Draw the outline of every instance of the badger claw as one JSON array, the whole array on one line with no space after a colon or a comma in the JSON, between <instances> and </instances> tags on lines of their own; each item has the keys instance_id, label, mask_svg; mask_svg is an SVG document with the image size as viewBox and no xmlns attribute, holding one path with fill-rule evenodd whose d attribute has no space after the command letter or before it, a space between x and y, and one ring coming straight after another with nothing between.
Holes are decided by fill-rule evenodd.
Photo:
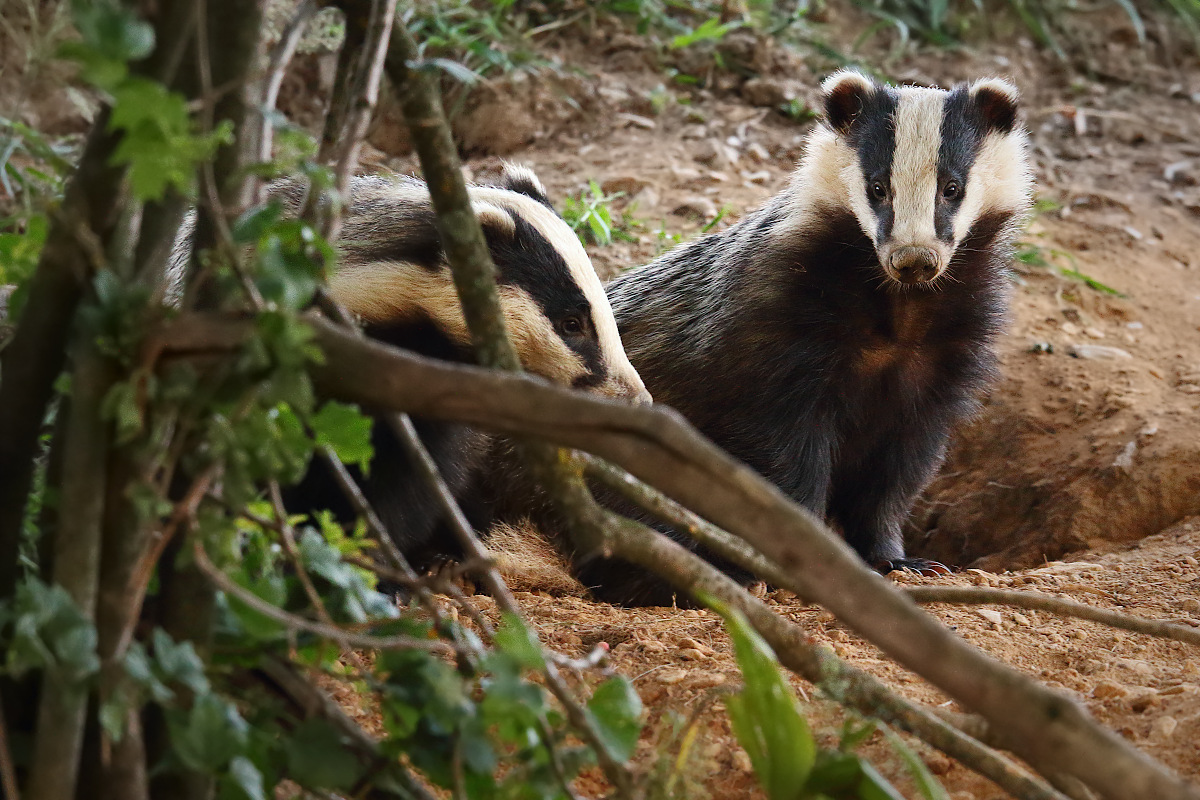
<instances>
[{"instance_id":1,"label":"badger claw","mask_svg":"<svg viewBox=\"0 0 1200 800\"><path fill-rule=\"evenodd\" d=\"M953 570L940 562L919 558L902 558L877 562L872 566L883 575L893 571L909 571L927 577L952 574Z\"/></svg>"}]
</instances>

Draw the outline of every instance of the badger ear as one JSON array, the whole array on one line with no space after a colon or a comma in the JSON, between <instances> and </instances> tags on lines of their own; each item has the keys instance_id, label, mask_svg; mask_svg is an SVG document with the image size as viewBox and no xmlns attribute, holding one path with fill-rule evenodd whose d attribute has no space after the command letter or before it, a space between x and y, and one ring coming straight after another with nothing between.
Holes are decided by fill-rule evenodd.
<instances>
[{"instance_id":1,"label":"badger ear","mask_svg":"<svg viewBox=\"0 0 1200 800\"><path fill-rule=\"evenodd\" d=\"M489 237L500 235L510 238L515 234L515 223L511 214L502 207L483 201L472 201L472 207L479 221L485 235Z\"/></svg>"},{"instance_id":2,"label":"badger ear","mask_svg":"<svg viewBox=\"0 0 1200 800\"><path fill-rule=\"evenodd\" d=\"M977 81L970 86L970 94L981 116L989 130L1005 133L1011 132L1015 126L1019 101L1019 93L1016 87L1007 81L997 78L989 78Z\"/></svg>"},{"instance_id":3,"label":"badger ear","mask_svg":"<svg viewBox=\"0 0 1200 800\"><path fill-rule=\"evenodd\" d=\"M500 187L529 197L553 210L553 206L543 185L532 170L525 166L509 163L505 163L503 172L500 179Z\"/></svg>"},{"instance_id":4,"label":"badger ear","mask_svg":"<svg viewBox=\"0 0 1200 800\"><path fill-rule=\"evenodd\" d=\"M829 124L839 133L847 133L864 107L868 98L877 91L877 86L867 77L861 73L853 70L842 70L835 73L825 80L822 85L823 99L826 118Z\"/></svg>"}]
</instances>

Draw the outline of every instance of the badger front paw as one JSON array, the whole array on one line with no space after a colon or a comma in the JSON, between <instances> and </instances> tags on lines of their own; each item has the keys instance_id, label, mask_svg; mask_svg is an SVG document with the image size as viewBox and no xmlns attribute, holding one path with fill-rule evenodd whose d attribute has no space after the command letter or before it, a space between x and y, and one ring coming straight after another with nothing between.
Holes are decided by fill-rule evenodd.
<instances>
[{"instance_id":1,"label":"badger front paw","mask_svg":"<svg viewBox=\"0 0 1200 800\"><path fill-rule=\"evenodd\" d=\"M940 562L921 558L903 558L876 561L871 564L873 568L885 575L893 571L909 571L924 576L932 576L952 574L953 570Z\"/></svg>"}]
</instances>

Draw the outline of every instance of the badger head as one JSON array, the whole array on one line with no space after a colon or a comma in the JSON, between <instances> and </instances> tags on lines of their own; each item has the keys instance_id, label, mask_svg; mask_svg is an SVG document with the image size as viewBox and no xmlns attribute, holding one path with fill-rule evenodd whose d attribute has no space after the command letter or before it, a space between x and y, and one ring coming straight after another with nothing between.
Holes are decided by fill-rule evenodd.
<instances>
[{"instance_id":1,"label":"badger head","mask_svg":"<svg viewBox=\"0 0 1200 800\"><path fill-rule=\"evenodd\" d=\"M874 249L885 277L895 285L931 287L946 272L957 250L978 225L1011 234L1021 222L1030 205L1032 182L1025 131L1017 122L1018 92L1012 84L1000 79L985 79L944 90L933 88L881 86L856 71L840 71L822 85L825 119L811 136L795 180L809 196L802 211L811 216L833 208L850 209Z\"/></svg>"},{"instance_id":2,"label":"badger head","mask_svg":"<svg viewBox=\"0 0 1200 800\"><path fill-rule=\"evenodd\" d=\"M498 186L471 186L468 191L497 269L501 305L507 327L524 369L561 385L587 389L604 396L639 403L650 403L650 396L623 349L611 307L588 256L571 228L557 215L534 173L508 164ZM426 186L413 179L359 178L354 183L342 241L342 266L330 280L331 293L371 328L430 323L462 352L469 352L470 337L441 242Z\"/></svg>"}]
</instances>

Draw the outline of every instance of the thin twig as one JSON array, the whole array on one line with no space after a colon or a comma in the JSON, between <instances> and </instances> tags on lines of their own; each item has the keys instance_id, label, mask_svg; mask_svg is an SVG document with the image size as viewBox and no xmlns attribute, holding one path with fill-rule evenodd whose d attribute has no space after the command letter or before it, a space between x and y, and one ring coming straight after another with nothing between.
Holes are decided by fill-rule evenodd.
<instances>
[{"instance_id":1,"label":"thin twig","mask_svg":"<svg viewBox=\"0 0 1200 800\"><path fill-rule=\"evenodd\" d=\"M20 800L15 768L11 750L9 744L3 706L0 704L0 788L3 788L5 797L11 800Z\"/></svg>"},{"instance_id":2,"label":"thin twig","mask_svg":"<svg viewBox=\"0 0 1200 800\"><path fill-rule=\"evenodd\" d=\"M1045 593L970 586L909 586L903 590L917 603L980 604L1004 605L1032 610L1041 610L1064 616L1075 617L1117 628L1194 645L1200 645L1200 631L1183 625L1167 621L1150 619L1118 611L1095 607L1072 599L1059 597Z\"/></svg>"},{"instance_id":3,"label":"thin twig","mask_svg":"<svg viewBox=\"0 0 1200 800\"><path fill-rule=\"evenodd\" d=\"M303 0L281 33L280 39L270 52L262 96L261 125L259 135L257 161L266 162L270 160L272 152L274 126L272 116L276 108L278 97L287 69L309 23L321 7L315 0Z\"/></svg>"},{"instance_id":4,"label":"thin twig","mask_svg":"<svg viewBox=\"0 0 1200 800\"><path fill-rule=\"evenodd\" d=\"M362 140L366 135L377 100L395 15L397 0L371 0L371 9L364 33L364 45L360 54L353 66L340 89L349 91L350 105L335 149L334 184L338 197L347 198L352 174L356 167ZM330 208L321 225L321 233L329 241L335 240L340 232L342 216L337 210ZM358 22L358 14L344 8L348 25Z\"/></svg>"},{"instance_id":5,"label":"thin twig","mask_svg":"<svg viewBox=\"0 0 1200 800\"><path fill-rule=\"evenodd\" d=\"M467 557L486 563L491 561L490 554L477 537L438 470L435 462L422 442L408 414L391 414L388 419L411 461L416 464L421 477L434 492L442 512ZM594 751L606 776L620 796L632 797L632 776L628 768L612 754L552 661L547 661L544 672L547 685L563 707L571 723ZM523 619L520 607L494 565L482 571L481 576L489 593L503 610Z\"/></svg>"},{"instance_id":6,"label":"thin twig","mask_svg":"<svg viewBox=\"0 0 1200 800\"><path fill-rule=\"evenodd\" d=\"M195 560L201 572L219 589L230 595L254 611L279 623L290 630L307 632L358 648L384 650L416 650L440 654L455 654L459 649L440 640L426 640L404 635L390 636L378 636L364 635L308 620L288 612L264 601L256 595L232 581L212 563L200 542L196 541L192 547Z\"/></svg>"},{"instance_id":7,"label":"thin twig","mask_svg":"<svg viewBox=\"0 0 1200 800\"><path fill-rule=\"evenodd\" d=\"M305 567L297 545L294 531L288 519L288 514L283 504L283 500L278 482L272 479L268 487L268 492L278 523L278 528L283 544L284 550L292 561L301 584L320 621L332 628L335 624Z\"/></svg>"}]
</instances>

